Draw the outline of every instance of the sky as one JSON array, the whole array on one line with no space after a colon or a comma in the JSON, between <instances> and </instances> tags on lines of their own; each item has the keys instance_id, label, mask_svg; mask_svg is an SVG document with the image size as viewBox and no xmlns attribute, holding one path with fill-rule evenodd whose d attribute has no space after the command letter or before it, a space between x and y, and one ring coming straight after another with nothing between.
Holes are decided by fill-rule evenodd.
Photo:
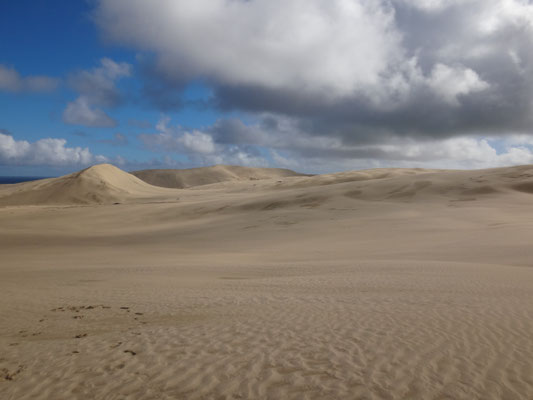
<instances>
[{"instance_id":1,"label":"sky","mask_svg":"<svg viewBox=\"0 0 533 400\"><path fill-rule=\"evenodd\" d=\"M288 168L307 173L322 173L378 167L486 168L533 163L533 0L69 0L0 0L0 176L57 176L107 161L127 171L152 168L186 168L221 164Z\"/></svg>"}]
</instances>

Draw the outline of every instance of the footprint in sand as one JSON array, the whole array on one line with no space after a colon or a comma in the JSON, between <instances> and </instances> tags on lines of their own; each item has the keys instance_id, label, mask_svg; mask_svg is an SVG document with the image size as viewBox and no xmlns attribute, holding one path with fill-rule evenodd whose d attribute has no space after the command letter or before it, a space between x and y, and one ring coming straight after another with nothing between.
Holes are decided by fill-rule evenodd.
<instances>
[{"instance_id":1,"label":"footprint in sand","mask_svg":"<svg viewBox=\"0 0 533 400\"><path fill-rule=\"evenodd\" d=\"M22 372L25 368L23 365L19 365L17 369L16 370L12 372L6 368L4 368L0 369L0 378L1 378L7 381L12 381L16 376Z\"/></svg>"},{"instance_id":2,"label":"footprint in sand","mask_svg":"<svg viewBox=\"0 0 533 400\"><path fill-rule=\"evenodd\" d=\"M76 339L87 337L87 333L82 333L84 334L79 334L74 337L74 338L78 338Z\"/></svg>"}]
</instances>

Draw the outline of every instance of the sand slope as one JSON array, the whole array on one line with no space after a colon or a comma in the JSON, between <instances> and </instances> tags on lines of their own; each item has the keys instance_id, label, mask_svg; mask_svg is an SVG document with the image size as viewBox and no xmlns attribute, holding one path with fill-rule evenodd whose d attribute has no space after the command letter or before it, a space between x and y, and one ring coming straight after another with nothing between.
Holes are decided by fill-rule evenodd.
<instances>
[{"instance_id":1,"label":"sand slope","mask_svg":"<svg viewBox=\"0 0 533 400\"><path fill-rule=\"evenodd\" d=\"M63 204L106 204L131 200L141 200L147 198L154 198L162 195L173 196L169 192L150 185L136 177L110 164L100 164L66 176L11 185L0 185L0 205L40 205Z\"/></svg>"},{"instance_id":2,"label":"sand slope","mask_svg":"<svg viewBox=\"0 0 533 400\"><path fill-rule=\"evenodd\" d=\"M0 206L0 398L9 400L42 399L318 399L420 399L489 400L533 398L533 252L533 165L475 171L445 171L410 169L379 169L308 177L294 176L256 180L232 180L178 190L155 188L113 167L99 166L74 176L29 184L0 186L0 198L12 200L16 197L38 206ZM59 196L62 203L52 202L44 195ZM90 203L92 195L102 204ZM108 202L120 198L119 206Z\"/></svg>"},{"instance_id":3,"label":"sand slope","mask_svg":"<svg viewBox=\"0 0 533 400\"><path fill-rule=\"evenodd\" d=\"M152 185L170 188L185 188L216 183L231 181L242 181L280 178L292 176L301 176L305 175L287 169L269 168L257 168L237 166L219 165L215 165L217 166L177 170L179 169L161 169L134 171L131 173L146 182Z\"/></svg>"}]
</instances>

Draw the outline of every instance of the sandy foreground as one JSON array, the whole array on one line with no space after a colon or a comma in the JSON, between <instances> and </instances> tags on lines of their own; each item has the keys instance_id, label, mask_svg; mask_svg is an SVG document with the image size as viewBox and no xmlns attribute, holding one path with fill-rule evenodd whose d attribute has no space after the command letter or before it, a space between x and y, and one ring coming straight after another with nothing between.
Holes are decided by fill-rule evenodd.
<instances>
[{"instance_id":1,"label":"sandy foreground","mask_svg":"<svg viewBox=\"0 0 533 400\"><path fill-rule=\"evenodd\" d=\"M100 166L76 175L42 182L0 186L0 399L533 399L533 166L477 171L378 170L317 176L279 176L234 180L182 189L155 188L111 166Z\"/></svg>"}]
</instances>

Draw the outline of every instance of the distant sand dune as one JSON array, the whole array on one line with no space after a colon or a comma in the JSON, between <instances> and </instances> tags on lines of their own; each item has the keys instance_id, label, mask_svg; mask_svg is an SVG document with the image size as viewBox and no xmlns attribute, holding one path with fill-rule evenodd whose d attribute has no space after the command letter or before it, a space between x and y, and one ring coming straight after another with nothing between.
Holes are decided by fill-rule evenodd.
<instances>
[{"instance_id":1,"label":"distant sand dune","mask_svg":"<svg viewBox=\"0 0 533 400\"><path fill-rule=\"evenodd\" d=\"M218 165L216 166L199 168L185 169L180 170L176 169L163 169L134 171L132 174L152 185L170 188L185 188L231 181L241 181L280 178L292 176L303 176L303 175L287 169L267 168L256 168L236 166Z\"/></svg>"},{"instance_id":2,"label":"distant sand dune","mask_svg":"<svg viewBox=\"0 0 533 400\"><path fill-rule=\"evenodd\" d=\"M62 177L10 185L0 185L0 205L93 204L107 204L115 202L136 202L162 200L175 200L181 192L170 190L171 186L177 188L217 189L223 191L250 192L251 187L260 197L258 208L264 203L272 203L272 207L295 204L304 204L308 202L305 198L320 198L322 202L335 197L344 196L365 200L410 201L420 200L445 201L452 199L459 201L478 197L519 193L533 193L533 166L526 166L470 171L407 169L378 169L311 176L299 174L289 170L222 166L184 170L154 170L138 171L130 174L108 164L102 164ZM250 209L252 205L243 207Z\"/></svg>"}]
</instances>

